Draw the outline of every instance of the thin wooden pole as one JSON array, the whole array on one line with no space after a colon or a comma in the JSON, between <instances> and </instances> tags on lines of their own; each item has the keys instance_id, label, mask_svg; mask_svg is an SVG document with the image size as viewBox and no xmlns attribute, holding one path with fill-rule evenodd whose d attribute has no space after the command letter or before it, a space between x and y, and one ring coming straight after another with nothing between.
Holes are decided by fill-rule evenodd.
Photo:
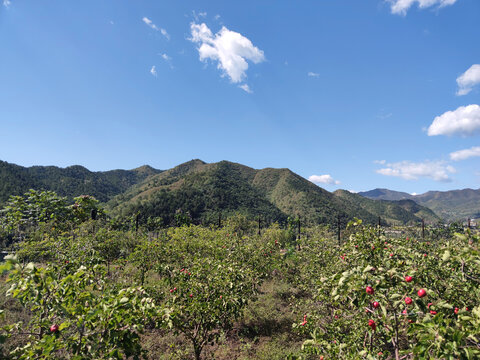
<instances>
[{"instance_id":1,"label":"thin wooden pole","mask_svg":"<svg viewBox=\"0 0 480 360\"><path fill-rule=\"evenodd\" d=\"M423 218L422 220L422 238L424 241L425 237L425 222Z\"/></svg>"},{"instance_id":2,"label":"thin wooden pole","mask_svg":"<svg viewBox=\"0 0 480 360\"><path fill-rule=\"evenodd\" d=\"M340 223L340 215L338 215L337 218L337 229L338 243L340 247L341 244L341 240Z\"/></svg>"}]
</instances>

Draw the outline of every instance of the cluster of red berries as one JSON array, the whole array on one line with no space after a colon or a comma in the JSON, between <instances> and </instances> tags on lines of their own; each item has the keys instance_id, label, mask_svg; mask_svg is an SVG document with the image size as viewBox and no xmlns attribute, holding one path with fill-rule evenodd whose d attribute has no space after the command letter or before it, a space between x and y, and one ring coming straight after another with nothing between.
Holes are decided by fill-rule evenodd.
<instances>
[{"instance_id":1,"label":"cluster of red berries","mask_svg":"<svg viewBox=\"0 0 480 360\"><path fill-rule=\"evenodd\" d=\"M422 289L418 290L417 295L421 298L426 297L427 293L425 289L421 288ZM375 292L373 288L374 287L368 286L366 288L366 293L370 295L374 295ZM368 323L368 324L374 332L376 329L376 325L374 320L370 319ZM405 301L406 305L411 305L413 302L412 298L408 297L405 297L404 301ZM377 309L380 305L378 301L373 301L372 305L374 309ZM405 276L405 281L409 283L414 279L409 275ZM430 310L430 314L435 315L438 313L434 310ZM406 309L401 313L406 314L407 314L407 310ZM458 313L458 308L455 308L455 313ZM433 304L434 303L429 303L428 308ZM370 311L367 308L366 312Z\"/></svg>"},{"instance_id":2,"label":"cluster of red berries","mask_svg":"<svg viewBox=\"0 0 480 360\"><path fill-rule=\"evenodd\" d=\"M183 268L179 271L185 274L186 275L190 276L192 274L186 270L188 269Z\"/></svg>"}]
</instances>

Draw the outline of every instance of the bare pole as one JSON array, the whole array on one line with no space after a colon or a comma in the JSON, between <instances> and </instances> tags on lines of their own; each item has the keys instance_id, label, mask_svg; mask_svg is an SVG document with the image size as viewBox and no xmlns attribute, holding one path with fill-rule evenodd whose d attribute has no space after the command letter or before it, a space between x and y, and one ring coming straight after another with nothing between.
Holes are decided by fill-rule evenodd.
<instances>
[{"instance_id":1,"label":"bare pole","mask_svg":"<svg viewBox=\"0 0 480 360\"><path fill-rule=\"evenodd\" d=\"M337 229L338 243L340 247L341 244L341 238L340 221L340 215L337 215Z\"/></svg>"},{"instance_id":2,"label":"bare pole","mask_svg":"<svg viewBox=\"0 0 480 360\"><path fill-rule=\"evenodd\" d=\"M424 241L425 237L425 222L423 218L422 219L422 238Z\"/></svg>"},{"instance_id":3,"label":"bare pole","mask_svg":"<svg viewBox=\"0 0 480 360\"><path fill-rule=\"evenodd\" d=\"M300 243L301 231L301 227L300 216L298 219L298 224L297 222L298 228L298 234L297 238L298 238L297 242L298 246L298 250L301 250Z\"/></svg>"}]
</instances>

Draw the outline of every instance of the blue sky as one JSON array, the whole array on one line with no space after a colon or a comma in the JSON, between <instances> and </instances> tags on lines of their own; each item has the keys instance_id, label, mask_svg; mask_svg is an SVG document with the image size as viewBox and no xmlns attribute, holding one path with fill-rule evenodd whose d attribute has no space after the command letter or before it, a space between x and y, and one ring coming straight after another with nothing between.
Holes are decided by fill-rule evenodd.
<instances>
[{"instance_id":1,"label":"blue sky","mask_svg":"<svg viewBox=\"0 0 480 360\"><path fill-rule=\"evenodd\" d=\"M286 167L331 191L340 188L359 191L382 187L413 193L480 186L480 0L402 0L220 1L87 0L79 2L60 0L0 0L0 159L21 165L82 165L91 170L130 169L146 164L164 170L196 157L209 162L228 160L257 168Z\"/></svg>"}]
</instances>

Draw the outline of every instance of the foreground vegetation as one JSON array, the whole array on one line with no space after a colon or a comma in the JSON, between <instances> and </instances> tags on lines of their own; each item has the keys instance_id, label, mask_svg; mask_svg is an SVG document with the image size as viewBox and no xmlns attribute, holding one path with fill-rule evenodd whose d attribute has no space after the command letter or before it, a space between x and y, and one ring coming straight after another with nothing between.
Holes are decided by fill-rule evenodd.
<instances>
[{"instance_id":1,"label":"foreground vegetation","mask_svg":"<svg viewBox=\"0 0 480 360\"><path fill-rule=\"evenodd\" d=\"M112 220L107 218L95 199L87 196L78 197L71 206L53 193L30 192L27 196L11 198L1 217L2 240L13 251L0 266L2 277L0 283L0 359L117 359L136 358L159 359L398 359L402 358L473 359L480 357L480 275L479 236L463 228L427 229L423 239L417 232L405 228L393 233L354 221L343 231L341 241L325 227L299 229L298 222L291 220L283 228L275 224L259 231L258 224L241 215L233 216L216 227L193 226L181 213L176 215L177 227L164 228L154 217L141 225L137 218Z\"/></svg>"}]
</instances>

